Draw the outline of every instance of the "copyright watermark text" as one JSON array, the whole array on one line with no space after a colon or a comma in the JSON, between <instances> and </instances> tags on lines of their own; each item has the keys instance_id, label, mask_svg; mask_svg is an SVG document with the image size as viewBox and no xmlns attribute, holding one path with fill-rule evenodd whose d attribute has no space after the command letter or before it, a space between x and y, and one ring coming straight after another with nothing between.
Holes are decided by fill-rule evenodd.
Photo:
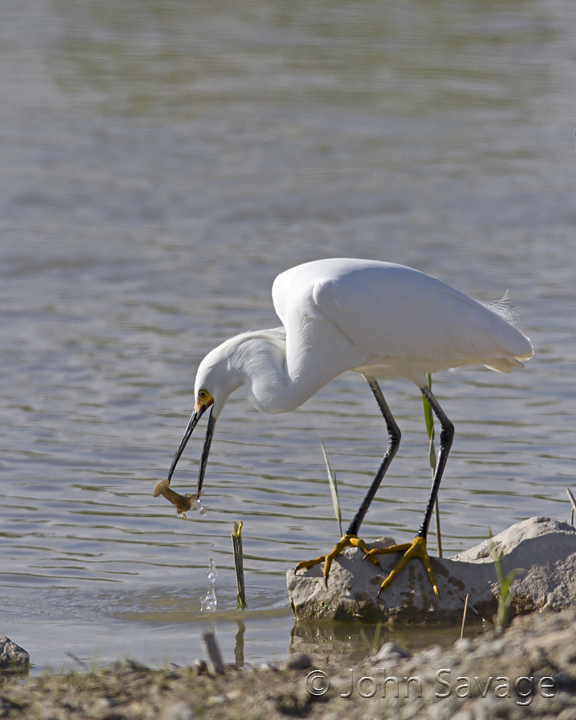
<instances>
[{"instance_id":1,"label":"copyright watermark text","mask_svg":"<svg viewBox=\"0 0 576 720\"><path fill-rule=\"evenodd\" d=\"M497 698L515 698L517 706L529 706L535 697L552 698L557 694L554 679L548 676L537 678L533 676L523 676L512 678L505 676L488 676L482 677L454 676L453 670L444 667L437 671L431 684L428 677L426 684L417 676L402 676L388 675L385 668L381 668L373 675L356 676L353 670L349 670L349 679L343 692L339 693L341 698L349 698L356 695L362 698L371 698L377 695L383 698L390 697L423 698L425 684L435 698L441 699L453 696L463 699L479 696L484 697L491 695ZM326 695L331 687L330 678L326 672L317 669L308 673L305 679L305 688L310 695L318 697Z\"/></svg>"}]
</instances>

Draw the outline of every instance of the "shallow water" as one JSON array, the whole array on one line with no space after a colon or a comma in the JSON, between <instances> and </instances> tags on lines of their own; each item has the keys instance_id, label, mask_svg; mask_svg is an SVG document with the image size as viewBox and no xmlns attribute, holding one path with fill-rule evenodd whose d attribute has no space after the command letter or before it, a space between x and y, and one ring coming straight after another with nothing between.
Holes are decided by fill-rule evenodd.
<instances>
[{"instance_id":1,"label":"shallow water","mask_svg":"<svg viewBox=\"0 0 576 720\"><path fill-rule=\"evenodd\" d=\"M24 0L5 9L0 30L0 209L0 376L3 396L0 427L2 631L30 651L37 668L70 664L66 651L97 663L131 655L149 663L189 662L202 654L197 638L213 623L228 661L233 659L239 631L230 535L234 519L243 520L247 597L243 651L246 663L287 657L293 624L284 582L287 568L332 546L337 533L319 440L337 473L344 517L353 516L383 450L384 432L368 387L354 374L339 377L295 413L270 417L259 414L235 395L218 423L205 485L206 518L192 512L185 524L153 489L167 470L191 411L194 371L207 350L237 331L277 325L269 294L272 280L283 269L311 259L334 256L368 257L408 264L435 275L482 300L497 300L509 288L521 328L532 338L537 355L523 371L506 376L475 368L436 375L433 386L458 432L440 494L445 552L455 552L532 515L570 516L564 488L572 482L574 461L575 166L573 101L576 82L572 3L565 0L517 2L329 2L219 1L208 3L121 0L111 3ZM397 381L383 387L404 434L402 447L364 525L365 538L388 534L407 541L419 524L430 484L421 398L409 382ZM176 490L194 491L203 427L190 443L173 482ZM199 611L210 557L216 559L218 612L209 616Z\"/></svg>"}]
</instances>

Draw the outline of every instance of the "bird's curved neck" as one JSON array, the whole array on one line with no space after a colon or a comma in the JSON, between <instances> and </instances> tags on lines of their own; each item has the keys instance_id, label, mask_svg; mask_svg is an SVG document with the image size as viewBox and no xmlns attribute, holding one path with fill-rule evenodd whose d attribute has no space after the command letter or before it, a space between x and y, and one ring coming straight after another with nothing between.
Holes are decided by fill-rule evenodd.
<instances>
[{"instance_id":1,"label":"bird's curved neck","mask_svg":"<svg viewBox=\"0 0 576 720\"><path fill-rule=\"evenodd\" d=\"M238 373L240 382L246 386L249 399L255 408L261 411L272 414L293 410L301 405L337 375L355 366L358 354L355 349L352 358L346 347L343 354L337 352L333 353L322 342L322 328L316 328L318 342L314 344L301 343L295 351L287 352L286 334L283 328L252 333L247 333L236 347L234 353L234 371ZM320 353L319 357L315 357L316 352Z\"/></svg>"},{"instance_id":2,"label":"bird's curved neck","mask_svg":"<svg viewBox=\"0 0 576 720\"><path fill-rule=\"evenodd\" d=\"M285 336L281 329L247 333L235 349L232 365L240 383L246 386L248 397L252 405L260 411L272 414L292 410L307 400L316 390L296 378L292 378L289 373L286 360L286 345Z\"/></svg>"}]
</instances>

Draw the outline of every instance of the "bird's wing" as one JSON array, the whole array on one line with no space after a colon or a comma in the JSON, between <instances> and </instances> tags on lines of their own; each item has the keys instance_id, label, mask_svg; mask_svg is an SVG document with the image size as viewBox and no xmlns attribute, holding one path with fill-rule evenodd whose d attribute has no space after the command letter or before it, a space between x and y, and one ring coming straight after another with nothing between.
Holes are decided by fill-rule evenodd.
<instances>
[{"instance_id":1,"label":"bird's wing","mask_svg":"<svg viewBox=\"0 0 576 720\"><path fill-rule=\"evenodd\" d=\"M317 308L329 319L363 352L379 357L405 358L418 361L447 362L481 362L492 359L530 356L532 351L529 340L518 330L499 315L471 298L437 279L409 268L381 263L363 266L353 266L332 277L318 280L314 285L313 296Z\"/></svg>"},{"instance_id":2,"label":"bird's wing","mask_svg":"<svg viewBox=\"0 0 576 720\"><path fill-rule=\"evenodd\" d=\"M317 274L314 268L309 267L315 263L309 263L284 272L275 279L272 292L275 309L284 326L286 333L286 372L293 384L308 388L308 398L328 382L343 372L359 366L365 361L366 356L344 332L317 306L314 296Z\"/></svg>"}]
</instances>

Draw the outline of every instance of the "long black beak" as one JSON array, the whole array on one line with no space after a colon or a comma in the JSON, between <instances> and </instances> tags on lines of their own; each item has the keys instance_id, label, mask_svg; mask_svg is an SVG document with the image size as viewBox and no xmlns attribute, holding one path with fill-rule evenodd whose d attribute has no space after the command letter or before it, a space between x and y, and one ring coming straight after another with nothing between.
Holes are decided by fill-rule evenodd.
<instances>
[{"instance_id":1,"label":"long black beak","mask_svg":"<svg viewBox=\"0 0 576 720\"><path fill-rule=\"evenodd\" d=\"M193 412L181 442L176 452L168 474L168 482L170 482L178 462L190 438L195 427L208 406L201 407L197 412ZM211 410L208 422L199 470L198 485L197 492L199 493L202 487L209 454L215 427L216 421Z\"/></svg>"}]
</instances>

